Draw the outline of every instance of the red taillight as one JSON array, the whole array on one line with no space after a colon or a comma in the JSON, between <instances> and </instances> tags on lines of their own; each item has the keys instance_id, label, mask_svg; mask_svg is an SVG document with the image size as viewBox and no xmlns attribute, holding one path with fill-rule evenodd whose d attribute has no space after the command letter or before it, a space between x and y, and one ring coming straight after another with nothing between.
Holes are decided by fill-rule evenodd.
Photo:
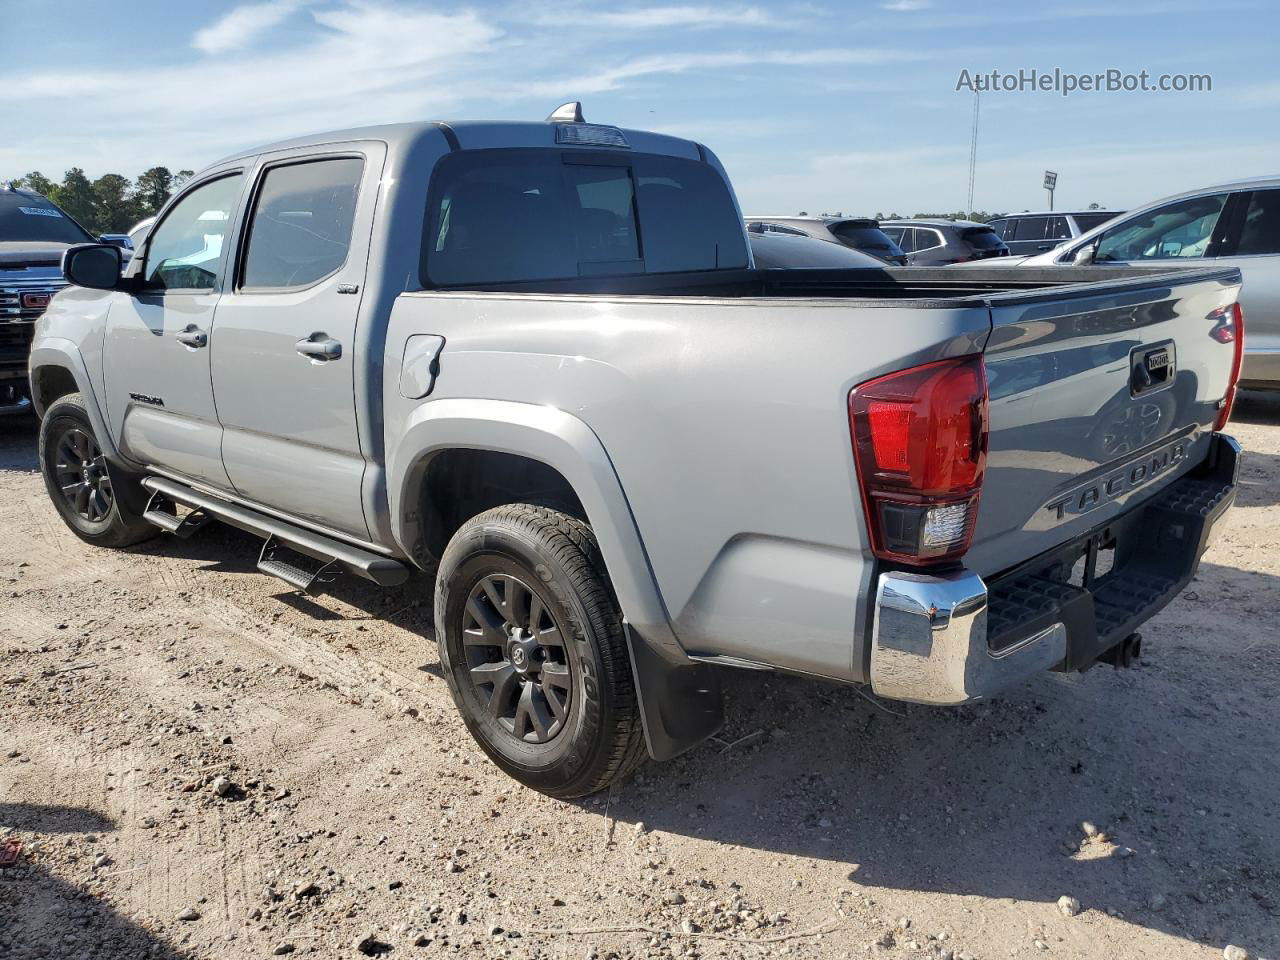
<instances>
[{"instance_id":1,"label":"red taillight","mask_svg":"<svg viewBox=\"0 0 1280 960\"><path fill-rule=\"evenodd\" d=\"M849 400L851 429L856 465L874 554L880 558L913 564L932 564L956 558L968 550L976 523L978 499L985 466L988 429L987 387L982 356L970 356L922 365L869 381L852 390Z\"/></svg>"},{"instance_id":2,"label":"red taillight","mask_svg":"<svg viewBox=\"0 0 1280 960\"><path fill-rule=\"evenodd\" d=\"M1209 314L1208 319L1217 321L1210 331L1210 336L1221 344L1233 344L1234 350L1230 378L1221 403L1215 427L1218 432L1224 429L1230 417L1236 394L1242 366L1244 346L1244 315L1239 302L1219 308Z\"/></svg>"}]
</instances>

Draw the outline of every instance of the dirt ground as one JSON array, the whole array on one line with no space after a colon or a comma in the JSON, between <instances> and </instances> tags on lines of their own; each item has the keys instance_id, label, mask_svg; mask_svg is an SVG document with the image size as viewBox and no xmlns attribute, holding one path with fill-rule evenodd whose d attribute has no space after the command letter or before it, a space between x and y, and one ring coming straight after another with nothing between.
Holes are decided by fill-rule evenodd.
<instances>
[{"instance_id":1,"label":"dirt ground","mask_svg":"<svg viewBox=\"0 0 1280 960\"><path fill-rule=\"evenodd\" d=\"M700 957L1213 958L1235 943L1256 957L1280 957L1280 655L1280 396L1245 395L1233 430L1248 450L1239 500L1190 589L1144 629L1144 661L1134 670L1044 677L1000 700L951 710L876 705L854 690L744 672L727 676L729 723L720 736L672 764L650 765L606 796L565 804L519 788L484 760L453 711L430 638L430 585L421 579L393 592L340 581L332 594L307 599L254 571L257 541L230 529L208 529L189 542L163 537L118 554L85 546L59 523L36 471L34 427L0 422L0 837L24 842L19 866L0 871L0 958L258 958L293 953L330 957ZM1059 908L1062 896L1079 900L1078 916Z\"/></svg>"}]
</instances>

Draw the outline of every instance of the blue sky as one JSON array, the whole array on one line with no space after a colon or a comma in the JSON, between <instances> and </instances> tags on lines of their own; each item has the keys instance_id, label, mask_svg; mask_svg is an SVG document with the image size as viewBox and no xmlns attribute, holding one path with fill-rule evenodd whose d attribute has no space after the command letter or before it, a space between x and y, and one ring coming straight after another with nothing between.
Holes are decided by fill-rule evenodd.
<instances>
[{"instance_id":1,"label":"blue sky","mask_svg":"<svg viewBox=\"0 0 1280 960\"><path fill-rule=\"evenodd\" d=\"M0 78L6 134L0 142L0 178L37 169L56 180L74 163L93 176L115 171L130 176L154 164L198 168L237 148L305 132L404 119L540 119L562 100L581 99L588 119L699 138L724 160L747 212L840 211L863 214L961 209L966 202L973 93L955 91L961 70L1015 72L1020 69L1211 74L1214 89L1205 93L993 93L983 94L974 203L979 210L1042 208L1041 172L1059 171L1056 205L1126 207L1175 191L1231 178L1280 173L1280 83L1274 74L1280 9L1265 0L1095 2L1091 0L979 4L932 0L852 0L842 3L590 3L564 2L447 4L416 0L256 0L246 3L66 0L58 4L0 0Z\"/></svg>"}]
</instances>

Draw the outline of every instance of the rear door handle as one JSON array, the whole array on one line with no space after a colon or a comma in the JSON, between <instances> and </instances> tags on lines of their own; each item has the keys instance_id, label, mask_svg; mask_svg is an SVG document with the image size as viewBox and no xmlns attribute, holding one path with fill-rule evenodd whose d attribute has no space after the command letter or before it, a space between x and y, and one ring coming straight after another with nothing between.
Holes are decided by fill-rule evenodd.
<instances>
[{"instance_id":1,"label":"rear door handle","mask_svg":"<svg viewBox=\"0 0 1280 960\"><path fill-rule=\"evenodd\" d=\"M315 332L310 337L296 342L296 352L300 355L317 362L323 362L339 359L342 355L342 346L340 342L330 337L325 332Z\"/></svg>"},{"instance_id":2,"label":"rear door handle","mask_svg":"<svg viewBox=\"0 0 1280 960\"><path fill-rule=\"evenodd\" d=\"M189 324L186 328L175 335L175 339L179 342L188 347L194 349L206 348L208 341L207 333L201 330L193 324Z\"/></svg>"}]
</instances>

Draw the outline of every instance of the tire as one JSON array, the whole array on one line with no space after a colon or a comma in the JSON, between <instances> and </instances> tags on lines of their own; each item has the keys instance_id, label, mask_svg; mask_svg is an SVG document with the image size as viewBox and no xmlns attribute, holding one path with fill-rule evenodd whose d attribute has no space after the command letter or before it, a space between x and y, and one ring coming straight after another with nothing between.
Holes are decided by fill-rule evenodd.
<instances>
[{"instance_id":1,"label":"tire","mask_svg":"<svg viewBox=\"0 0 1280 960\"><path fill-rule=\"evenodd\" d=\"M513 504L494 508L467 521L452 538L441 560L436 580L435 623L441 662L452 696L473 738L496 765L519 782L555 798L572 799L604 789L639 765L645 756L642 723L620 612L594 535L587 523L543 505Z\"/></svg>"},{"instance_id":2,"label":"tire","mask_svg":"<svg viewBox=\"0 0 1280 960\"><path fill-rule=\"evenodd\" d=\"M58 398L46 411L39 430L39 459L41 471L51 501L67 526L82 540L98 546L121 548L154 536L157 529L128 508L117 493L121 485L137 482L131 477L122 475L118 469L108 467L85 407L84 399L77 393Z\"/></svg>"}]
</instances>

